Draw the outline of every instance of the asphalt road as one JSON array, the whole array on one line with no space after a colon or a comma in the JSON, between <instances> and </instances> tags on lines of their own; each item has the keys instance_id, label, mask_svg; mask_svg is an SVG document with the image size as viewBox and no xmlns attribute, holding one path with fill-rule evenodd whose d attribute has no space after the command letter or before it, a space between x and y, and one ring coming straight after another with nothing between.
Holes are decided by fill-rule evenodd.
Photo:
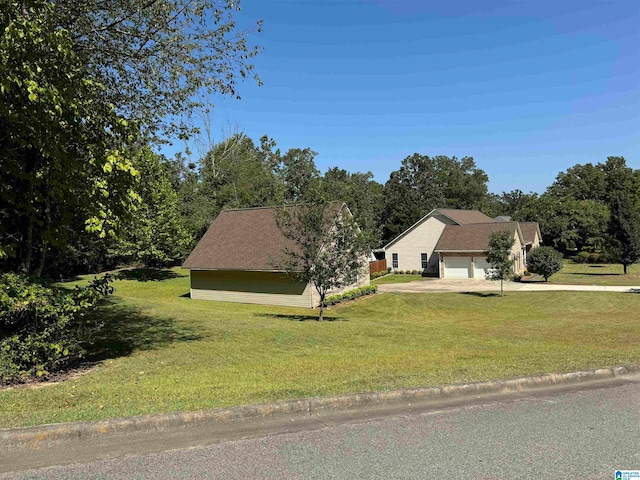
<instances>
[{"instance_id":1,"label":"asphalt road","mask_svg":"<svg viewBox=\"0 0 640 480\"><path fill-rule=\"evenodd\" d=\"M4 474L0 478L41 479L143 479L207 478L222 479L342 478L427 479L613 479L616 469L640 469L640 379L618 382L574 390L479 400L462 405L434 408L409 408L340 417L336 414L313 419L279 419L291 423L289 428L269 426L268 422L253 432L238 425L234 435L254 438L233 441L233 431L221 436L203 433L199 443L216 442L212 445L166 450L172 443L164 445L162 435L147 438L147 442L160 442L154 447L165 451L122 456L125 452L113 453L117 458ZM109 455L108 448L95 444L92 456ZM185 445L175 435L173 443ZM130 444L129 453L140 449Z\"/></svg>"}]
</instances>

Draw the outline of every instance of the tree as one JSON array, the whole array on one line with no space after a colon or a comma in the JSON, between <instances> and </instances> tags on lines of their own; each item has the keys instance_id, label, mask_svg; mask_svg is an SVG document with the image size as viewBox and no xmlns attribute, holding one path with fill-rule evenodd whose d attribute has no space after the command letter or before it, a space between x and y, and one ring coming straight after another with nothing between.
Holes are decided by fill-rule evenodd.
<instances>
[{"instance_id":1,"label":"tree","mask_svg":"<svg viewBox=\"0 0 640 480\"><path fill-rule=\"evenodd\" d=\"M626 275L628 266L640 260L640 172L627 167L625 159L621 157L608 157L607 161L603 166L606 175L607 193L607 202L611 213L608 228L609 241L610 241L609 254L623 265L624 273Z\"/></svg>"},{"instance_id":2,"label":"tree","mask_svg":"<svg viewBox=\"0 0 640 480\"><path fill-rule=\"evenodd\" d=\"M56 28L68 32L73 43L73 49L86 67L88 76L103 85L103 96L106 102L112 104L122 116L137 123L151 136L164 133L186 135L190 131L185 121L195 111L213 107L212 93L238 97L237 82L253 74L254 67L250 62L261 50L247 43L247 31L238 31L233 14L241 8L238 0L55 0L51 19ZM261 31L262 22L258 21L253 30ZM253 78L260 84L259 76Z\"/></svg>"},{"instance_id":3,"label":"tree","mask_svg":"<svg viewBox=\"0 0 640 480\"><path fill-rule=\"evenodd\" d=\"M359 275L366 275L369 271L363 271L362 265L366 258L368 249L359 229L345 204L334 202L298 205L293 207L283 207L277 214L278 226L285 237L292 241L293 246L285 251L281 264L287 273L306 283L310 283L318 293L320 300L318 321L322 321L326 295L331 290L340 288L355 283Z\"/></svg>"},{"instance_id":4,"label":"tree","mask_svg":"<svg viewBox=\"0 0 640 480\"><path fill-rule=\"evenodd\" d=\"M620 192L619 194L610 199L611 218L609 225L609 230L611 237L610 255L623 265L624 273L626 276L628 266L640 260L640 216L637 210L632 208L630 199Z\"/></svg>"},{"instance_id":5,"label":"tree","mask_svg":"<svg viewBox=\"0 0 640 480\"><path fill-rule=\"evenodd\" d=\"M363 173L359 172L350 173L345 170L335 167L326 171L321 180L322 194L324 199L329 202L336 201L346 203L353 215L356 222L372 247L380 246L382 233L380 218L383 207L384 198L383 193L383 186L374 180L371 172Z\"/></svg>"},{"instance_id":6,"label":"tree","mask_svg":"<svg viewBox=\"0 0 640 480\"><path fill-rule=\"evenodd\" d=\"M512 250L515 240L512 232L505 230L504 231L492 232L489 239L488 249L486 253L487 262L491 265L491 269L489 269L484 273L487 279L495 281L500 281L500 295L503 296L503 281L513 278L513 268L514 261L511 257Z\"/></svg>"},{"instance_id":7,"label":"tree","mask_svg":"<svg viewBox=\"0 0 640 480\"><path fill-rule=\"evenodd\" d=\"M530 272L542 275L546 282L550 276L559 271L562 267L562 254L551 247L545 246L541 246L533 249L527 254L527 267Z\"/></svg>"},{"instance_id":8,"label":"tree","mask_svg":"<svg viewBox=\"0 0 640 480\"><path fill-rule=\"evenodd\" d=\"M17 1L4 2L0 15L0 162L0 250L8 256L6 265L11 269L38 276L42 274L50 248L66 244L71 226L77 223L100 237L116 232L139 199L133 190L139 175L129 160L128 149L136 139L136 128L120 115L104 96L104 85L87 74L86 66L74 48L74 39L70 32L59 28L55 21L56 4L45 0Z\"/></svg>"},{"instance_id":9,"label":"tree","mask_svg":"<svg viewBox=\"0 0 640 480\"><path fill-rule=\"evenodd\" d=\"M141 198L141 203L132 222L122 236L122 243L117 247L123 257L148 267L161 267L170 266L184 259L193 241L184 226L178 208L178 197L172 187L166 171L163 167L160 156L147 148L140 151L134 159L134 164L141 174L143 180L138 187L137 191Z\"/></svg>"}]
</instances>

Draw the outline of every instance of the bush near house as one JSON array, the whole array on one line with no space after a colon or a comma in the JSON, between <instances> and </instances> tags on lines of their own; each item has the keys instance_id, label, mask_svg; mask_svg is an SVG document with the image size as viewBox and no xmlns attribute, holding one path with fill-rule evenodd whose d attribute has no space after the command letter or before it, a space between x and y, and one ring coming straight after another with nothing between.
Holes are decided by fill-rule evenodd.
<instances>
[{"instance_id":1,"label":"bush near house","mask_svg":"<svg viewBox=\"0 0 640 480\"><path fill-rule=\"evenodd\" d=\"M346 292L342 294L330 296L326 298L325 302L327 306L335 305L340 303L358 298L364 296L373 294L377 292L377 286L364 286Z\"/></svg>"},{"instance_id":2,"label":"bush near house","mask_svg":"<svg viewBox=\"0 0 640 480\"><path fill-rule=\"evenodd\" d=\"M551 247L545 246L532 249L527 256L527 267L530 272L542 275L546 282L550 276L559 271L562 267L562 254Z\"/></svg>"},{"instance_id":3,"label":"bush near house","mask_svg":"<svg viewBox=\"0 0 640 480\"><path fill-rule=\"evenodd\" d=\"M112 280L108 275L93 281L86 287L76 287L73 291L33 282L26 277L15 274L2 274L0 278L0 385L16 382L31 376L39 377L61 369L84 356L86 347L102 325L89 315L96 307L101 298L113 292L113 288L108 285Z\"/></svg>"}]
</instances>

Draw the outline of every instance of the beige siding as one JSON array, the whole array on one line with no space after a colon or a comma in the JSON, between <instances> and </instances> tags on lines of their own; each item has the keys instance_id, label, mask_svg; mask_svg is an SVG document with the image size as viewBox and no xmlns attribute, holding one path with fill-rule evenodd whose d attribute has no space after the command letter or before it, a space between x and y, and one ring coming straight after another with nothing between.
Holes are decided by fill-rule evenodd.
<instances>
[{"instance_id":1,"label":"beige siding","mask_svg":"<svg viewBox=\"0 0 640 480\"><path fill-rule=\"evenodd\" d=\"M456 223L446 217L437 214L430 217L392 245L386 249L385 255L388 267L392 267L393 252L398 254L398 270L415 270L422 271L421 258L422 253L428 254L428 263L427 272L432 273L437 273L439 264L438 258L438 254L434 253L434 249L446 225Z\"/></svg>"},{"instance_id":2,"label":"beige siding","mask_svg":"<svg viewBox=\"0 0 640 480\"><path fill-rule=\"evenodd\" d=\"M279 272L213 271L191 270L191 298L196 299L258 304L301 307L308 308L312 307L312 287L306 285Z\"/></svg>"},{"instance_id":3,"label":"beige siding","mask_svg":"<svg viewBox=\"0 0 640 480\"><path fill-rule=\"evenodd\" d=\"M328 296L340 294L350 290L364 286L370 285L370 279L368 259L367 257L363 257L362 262L362 268L359 274L356 282L343 288L330 290L327 295ZM320 304L320 297L315 288L312 285L311 288L312 303L315 308Z\"/></svg>"}]
</instances>

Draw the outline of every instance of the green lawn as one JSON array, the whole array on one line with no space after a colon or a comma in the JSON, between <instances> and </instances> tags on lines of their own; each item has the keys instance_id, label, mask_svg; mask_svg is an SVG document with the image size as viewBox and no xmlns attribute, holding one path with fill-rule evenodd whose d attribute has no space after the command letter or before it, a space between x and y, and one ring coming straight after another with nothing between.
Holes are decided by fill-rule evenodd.
<instances>
[{"instance_id":1,"label":"green lawn","mask_svg":"<svg viewBox=\"0 0 640 480\"><path fill-rule=\"evenodd\" d=\"M436 277L422 277L422 275L400 274L390 274L380 277L372 281L372 285L377 285L395 283L406 283L414 281L427 281L432 280Z\"/></svg>"},{"instance_id":2,"label":"green lawn","mask_svg":"<svg viewBox=\"0 0 640 480\"><path fill-rule=\"evenodd\" d=\"M188 299L188 278L182 270L151 276L128 275L116 282L116 298L100 313L109 326L98 349L101 361L91 372L52 386L0 390L0 427L5 427L209 408L301 397L445 384L556 371L567 371L640 361L640 295L616 293L536 292L513 292L502 298L489 294L380 294L328 310L328 322L311 321L318 312L302 309L218 303Z\"/></svg>"},{"instance_id":3,"label":"green lawn","mask_svg":"<svg viewBox=\"0 0 640 480\"><path fill-rule=\"evenodd\" d=\"M631 265L628 269L628 274L624 275L622 265L618 264L613 265L609 264L581 264L570 261L564 261L562 270L550 277L549 282L559 284L594 285L603 285L636 286L640 285L640 264Z\"/></svg>"}]
</instances>

